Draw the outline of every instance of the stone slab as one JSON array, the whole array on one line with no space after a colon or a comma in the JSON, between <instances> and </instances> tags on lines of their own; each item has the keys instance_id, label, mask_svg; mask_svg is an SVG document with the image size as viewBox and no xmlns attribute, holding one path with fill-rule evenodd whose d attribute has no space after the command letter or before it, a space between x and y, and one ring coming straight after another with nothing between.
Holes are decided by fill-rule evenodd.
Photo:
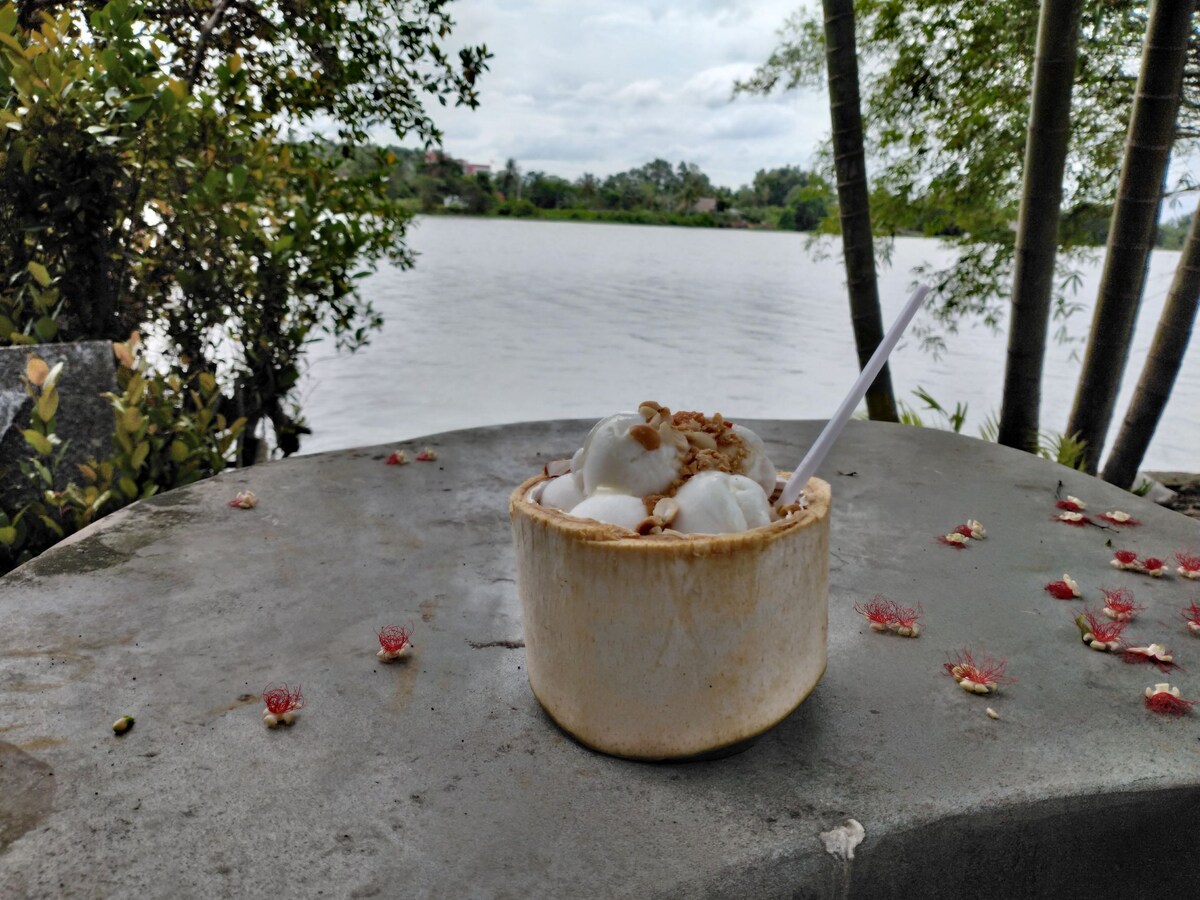
<instances>
[{"instance_id":1,"label":"stone slab","mask_svg":"<svg viewBox=\"0 0 1200 900\"><path fill-rule=\"evenodd\" d=\"M78 464L108 455L112 451L113 412L101 393L116 391L115 368L111 341L88 341L74 343L0 348L0 506L11 512L32 497L34 493L20 472L19 461L32 453L20 432L28 427L32 406L21 380L31 353L38 355L52 367L60 362L65 365L58 382L59 407L55 417L56 434L69 444L55 473L55 486L62 490L72 478L78 480Z\"/></svg>"},{"instance_id":2,"label":"stone slab","mask_svg":"<svg viewBox=\"0 0 1200 900\"><path fill-rule=\"evenodd\" d=\"M1186 634L1179 611L1199 592L1177 577L1159 581L1109 568L1113 546L1161 556L1200 545L1200 524L1088 477L1005 448L934 430L853 422L819 474L834 486L828 674L797 712L741 755L690 764L637 764L591 753L555 729L530 696L505 501L513 486L544 463L570 454L591 424L577 421L475 429L409 443L438 449L438 462L386 467L387 446L305 457L240 470L130 506L0 580L0 896L278 897L1055 897L1194 896L1200 887L1193 850L1200 819L1199 717L1158 718L1142 707L1143 688L1165 680L1200 698L1200 642ZM1084 648L1071 618L1082 604L1053 600L1042 586L1070 571L1094 606L1101 586L1129 586L1146 608L1128 635L1172 645L1185 668L1168 676ZM1007 657L1014 682L992 698L965 694L943 673L943 663L960 647ZM853 605L878 593L924 608L926 632L916 641L869 632ZM1145 523L1121 533L1052 522L1058 481L1098 509L1123 507ZM307 704L294 728L269 732L259 720L264 685L301 682ZM799 459L821 422L755 422L777 464ZM375 628L412 621L416 653L408 664L379 664ZM854 818L866 831L852 861L828 853L820 836ZM988 540L955 552L933 538L970 517L985 522ZM261 498L255 510L230 510L226 501L245 488ZM123 713L138 720L120 739L109 727Z\"/></svg>"}]
</instances>

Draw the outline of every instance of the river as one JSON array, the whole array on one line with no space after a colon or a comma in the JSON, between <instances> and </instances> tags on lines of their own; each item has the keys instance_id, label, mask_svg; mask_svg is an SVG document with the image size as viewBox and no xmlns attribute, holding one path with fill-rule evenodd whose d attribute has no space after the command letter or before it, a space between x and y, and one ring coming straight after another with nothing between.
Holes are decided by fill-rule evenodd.
<instances>
[{"instance_id":1,"label":"river","mask_svg":"<svg viewBox=\"0 0 1200 900\"><path fill-rule=\"evenodd\" d=\"M828 418L857 373L841 260L835 252L814 260L803 234L450 217L420 217L410 230L409 246L419 254L414 270L382 269L361 283L387 322L367 347L355 354L337 354L328 340L312 345L300 402L314 434L305 440L303 453L403 441L442 431L507 422L565 417L595 418L651 398L676 409L694 408L735 418ZM1007 335L967 321L936 358L911 339L895 350L890 364L897 397L919 410L923 405L911 392L920 385L947 408L968 404L967 434L977 435L980 425L1000 408ZM1200 365L1193 345L1143 468L1200 470ZM1180 253L1158 250L1153 257L1131 358L1117 409L1123 416L1153 334ZM935 240L902 237L894 243L891 265L879 273L885 321L890 324L910 291L912 267L924 260L943 265L951 254ZM1064 430L1079 371L1082 345L1051 343L1047 352L1041 416L1044 430ZM1075 299L1085 307L1068 321L1077 339L1086 332L1100 275L1100 253L1085 270Z\"/></svg>"}]
</instances>

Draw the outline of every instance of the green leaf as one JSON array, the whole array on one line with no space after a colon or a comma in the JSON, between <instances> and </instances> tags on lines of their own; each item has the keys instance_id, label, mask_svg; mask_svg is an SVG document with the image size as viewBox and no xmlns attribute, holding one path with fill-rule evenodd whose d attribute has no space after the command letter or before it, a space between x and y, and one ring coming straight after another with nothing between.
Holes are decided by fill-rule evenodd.
<instances>
[{"instance_id":1,"label":"green leaf","mask_svg":"<svg viewBox=\"0 0 1200 900\"><path fill-rule=\"evenodd\" d=\"M125 496L130 499L136 499L138 495L138 488L136 482L128 476L123 476L118 482L118 487Z\"/></svg>"},{"instance_id":2,"label":"green leaf","mask_svg":"<svg viewBox=\"0 0 1200 900\"><path fill-rule=\"evenodd\" d=\"M49 342L55 337L58 331L58 326L55 320L48 316L44 316L35 323L34 329L38 336L44 341Z\"/></svg>"},{"instance_id":3,"label":"green leaf","mask_svg":"<svg viewBox=\"0 0 1200 900\"><path fill-rule=\"evenodd\" d=\"M176 439L170 444L169 453L171 460L177 464L182 462L187 459L189 452L187 446L182 440Z\"/></svg>"},{"instance_id":4,"label":"green leaf","mask_svg":"<svg viewBox=\"0 0 1200 900\"><path fill-rule=\"evenodd\" d=\"M144 463L148 455L150 449L150 445L148 441L142 441L137 446L131 458L131 465L135 471L140 470Z\"/></svg>"},{"instance_id":5,"label":"green leaf","mask_svg":"<svg viewBox=\"0 0 1200 900\"><path fill-rule=\"evenodd\" d=\"M38 283L43 288L50 286L52 280L45 266L35 261L30 260L25 267Z\"/></svg>"},{"instance_id":6,"label":"green leaf","mask_svg":"<svg viewBox=\"0 0 1200 900\"><path fill-rule=\"evenodd\" d=\"M53 448L51 443L46 436L32 429L26 429L22 433L27 443L30 444L39 455L48 456L52 454Z\"/></svg>"},{"instance_id":7,"label":"green leaf","mask_svg":"<svg viewBox=\"0 0 1200 900\"><path fill-rule=\"evenodd\" d=\"M10 5L6 5L0 8L0 33L11 34L14 32L18 17L14 7Z\"/></svg>"},{"instance_id":8,"label":"green leaf","mask_svg":"<svg viewBox=\"0 0 1200 900\"><path fill-rule=\"evenodd\" d=\"M60 538L64 537L64 532L61 525L48 515L43 514L38 517L46 526Z\"/></svg>"},{"instance_id":9,"label":"green leaf","mask_svg":"<svg viewBox=\"0 0 1200 900\"><path fill-rule=\"evenodd\" d=\"M15 542L17 535L17 528L10 526L0 527L0 544L6 546L10 546Z\"/></svg>"},{"instance_id":10,"label":"green leaf","mask_svg":"<svg viewBox=\"0 0 1200 900\"><path fill-rule=\"evenodd\" d=\"M53 419L58 407L59 401L57 391L52 387L44 390L37 403L37 415L43 422L48 423Z\"/></svg>"}]
</instances>

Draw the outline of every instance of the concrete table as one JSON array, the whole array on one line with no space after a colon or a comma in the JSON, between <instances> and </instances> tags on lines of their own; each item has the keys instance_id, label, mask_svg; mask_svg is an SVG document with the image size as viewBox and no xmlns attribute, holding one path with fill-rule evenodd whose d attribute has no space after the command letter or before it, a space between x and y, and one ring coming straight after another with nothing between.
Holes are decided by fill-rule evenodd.
<instances>
[{"instance_id":1,"label":"concrete table","mask_svg":"<svg viewBox=\"0 0 1200 900\"><path fill-rule=\"evenodd\" d=\"M744 753L711 762L643 765L593 754L558 731L534 702L527 684L506 503L510 489L548 460L569 455L591 423L566 421L481 429L431 436L439 461L386 467L388 447L334 453L245 469L132 506L0 580L0 896L655 897L914 897L1197 895L1200 883L1194 852L1200 820L1200 716L1160 717L1143 708L1144 688L1165 680L1200 698L1200 641L1187 634L1180 612L1200 591L1175 575L1161 580L1110 569L1113 547L1159 556L1200 547L1200 525L1085 476L1005 448L937 431L854 422L820 473L834 488L828 674L797 712ZM1085 603L1098 609L1101 587L1129 587L1146 608L1126 632L1133 643L1165 642L1185 668L1167 675L1085 648L1071 619ZM1016 682L985 698L960 691L942 665L962 647L1006 658ZM925 610L925 633L916 641L871 632L852 606L879 593ZM1072 527L1053 520L1057 482L1096 512L1121 507L1143 521L1139 528ZM307 703L294 728L268 731L260 720L264 684L300 682ZM820 422L754 422L779 465L798 459ZM379 664L376 628L413 622L416 654L408 663ZM934 539L970 517L983 520L990 537L957 552ZM852 859L828 850L821 837L854 818L866 832ZM1055 601L1042 587L1069 571L1082 585L1084 601ZM227 500L247 488L261 499L254 510L229 509ZM109 729L120 714L136 716L136 727L120 738Z\"/></svg>"}]
</instances>

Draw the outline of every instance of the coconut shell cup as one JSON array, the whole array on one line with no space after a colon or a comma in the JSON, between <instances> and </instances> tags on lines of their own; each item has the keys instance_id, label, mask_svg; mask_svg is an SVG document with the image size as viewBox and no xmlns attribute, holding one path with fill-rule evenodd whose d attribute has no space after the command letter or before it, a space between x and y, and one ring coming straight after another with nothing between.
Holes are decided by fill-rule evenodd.
<instances>
[{"instance_id":1,"label":"coconut shell cup","mask_svg":"<svg viewBox=\"0 0 1200 900\"><path fill-rule=\"evenodd\" d=\"M647 760L683 759L719 755L741 749L787 717L812 692L826 668L828 564L831 495L828 483L814 478L806 486L807 508L784 519L746 532L716 535L636 535L616 526L575 518L532 501L529 495L548 477L540 474L516 488L510 499L529 679L535 697L555 723L585 746L615 756Z\"/></svg>"}]
</instances>

